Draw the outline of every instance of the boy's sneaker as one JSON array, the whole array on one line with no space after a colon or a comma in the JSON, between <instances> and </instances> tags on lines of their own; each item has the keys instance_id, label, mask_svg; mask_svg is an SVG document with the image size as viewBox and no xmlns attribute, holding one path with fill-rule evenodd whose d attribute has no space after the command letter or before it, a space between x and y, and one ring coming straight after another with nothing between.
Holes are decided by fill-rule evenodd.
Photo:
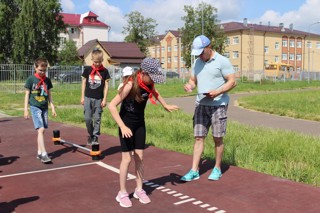
<instances>
[{"instance_id":1,"label":"boy's sneaker","mask_svg":"<svg viewBox=\"0 0 320 213\"><path fill-rule=\"evenodd\" d=\"M219 180L222 176L221 170L215 167L212 171L208 178L210 180Z\"/></svg>"},{"instance_id":2,"label":"boy's sneaker","mask_svg":"<svg viewBox=\"0 0 320 213\"><path fill-rule=\"evenodd\" d=\"M43 155L39 154L37 155L37 159L41 160L42 156Z\"/></svg>"},{"instance_id":3,"label":"boy's sneaker","mask_svg":"<svg viewBox=\"0 0 320 213\"><path fill-rule=\"evenodd\" d=\"M129 194L127 193L122 193L120 191L116 197L116 201L119 202L120 206L127 208L132 207L132 203L130 199L129 198Z\"/></svg>"},{"instance_id":4,"label":"boy's sneaker","mask_svg":"<svg viewBox=\"0 0 320 213\"><path fill-rule=\"evenodd\" d=\"M92 145L92 141L93 137L92 139L93 136L88 136L87 145L90 145L88 146Z\"/></svg>"},{"instance_id":5,"label":"boy's sneaker","mask_svg":"<svg viewBox=\"0 0 320 213\"><path fill-rule=\"evenodd\" d=\"M180 178L182 179L179 180L184 181L189 181L196 180L200 178L199 173L198 171L194 171L191 169L187 174Z\"/></svg>"},{"instance_id":6,"label":"boy's sneaker","mask_svg":"<svg viewBox=\"0 0 320 213\"><path fill-rule=\"evenodd\" d=\"M146 193L143 189L139 190L136 189L133 195L134 198L139 199L140 202L144 204L147 204L151 202L150 198L148 197Z\"/></svg>"},{"instance_id":7,"label":"boy's sneaker","mask_svg":"<svg viewBox=\"0 0 320 213\"><path fill-rule=\"evenodd\" d=\"M98 139L98 137L97 136L93 136L92 139L91 145L99 144Z\"/></svg>"},{"instance_id":8,"label":"boy's sneaker","mask_svg":"<svg viewBox=\"0 0 320 213\"><path fill-rule=\"evenodd\" d=\"M43 156L42 154L41 158L41 162L46 163L52 162L50 161L52 160L48 157L47 153L46 155Z\"/></svg>"}]
</instances>

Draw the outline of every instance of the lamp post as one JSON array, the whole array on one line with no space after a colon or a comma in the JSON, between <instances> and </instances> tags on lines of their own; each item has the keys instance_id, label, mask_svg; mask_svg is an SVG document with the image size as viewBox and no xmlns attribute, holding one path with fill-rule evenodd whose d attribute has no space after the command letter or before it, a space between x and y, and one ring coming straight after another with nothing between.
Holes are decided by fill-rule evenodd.
<instances>
[{"instance_id":1,"label":"lamp post","mask_svg":"<svg viewBox=\"0 0 320 213\"><path fill-rule=\"evenodd\" d=\"M314 24L319 24L320 22L320 21L316 21L318 22L315 22L309 25L308 28L308 38L309 36L307 44L308 44L307 48L308 46L308 85L310 82L310 51L311 45L310 36L310 32L311 26L316 25Z\"/></svg>"}]
</instances>

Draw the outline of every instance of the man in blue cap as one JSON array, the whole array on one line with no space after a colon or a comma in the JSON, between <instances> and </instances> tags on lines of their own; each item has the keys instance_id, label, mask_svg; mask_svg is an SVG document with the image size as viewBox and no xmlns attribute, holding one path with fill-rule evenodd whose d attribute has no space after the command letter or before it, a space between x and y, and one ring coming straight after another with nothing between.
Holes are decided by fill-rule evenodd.
<instances>
[{"instance_id":1,"label":"man in blue cap","mask_svg":"<svg viewBox=\"0 0 320 213\"><path fill-rule=\"evenodd\" d=\"M199 164L204 148L204 141L209 131L210 125L212 128L213 140L215 144L215 165L211 173L208 178L210 180L218 180L222 177L221 169L221 165L224 148L223 139L226 133L227 121L227 110L229 102L229 97L227 92L236 86L235 73L232 65L228 59L212 49L210 40L205 35L200 35L193 40L191 55L199 56L195 61L190 79L183 87L186 92L190 92L197 87L198 93L196 99L196 104L193 123L195 142L194 141L192 168L188 173L181 178L182 181L190 181L199 179Z\"/></svg>"}]
</instances>

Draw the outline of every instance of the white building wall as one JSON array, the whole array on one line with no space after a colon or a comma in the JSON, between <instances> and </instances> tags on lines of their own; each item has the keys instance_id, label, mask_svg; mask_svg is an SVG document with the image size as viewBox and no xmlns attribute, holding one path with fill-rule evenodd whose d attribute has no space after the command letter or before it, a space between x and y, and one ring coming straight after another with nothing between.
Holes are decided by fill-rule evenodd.
<instances>
[{"instance_id":1,"label":"white building wall","mask_svg":"<svg viewBox=\"0 0 320 213\"><path fill-rule=\"evenodd\" d=\"M108 28L100 28L84 26L83 29L83 45L89 41L94 39L98 39L100 41L107 41L109 40L108 36Z\"/></svg>"}]
</instances>

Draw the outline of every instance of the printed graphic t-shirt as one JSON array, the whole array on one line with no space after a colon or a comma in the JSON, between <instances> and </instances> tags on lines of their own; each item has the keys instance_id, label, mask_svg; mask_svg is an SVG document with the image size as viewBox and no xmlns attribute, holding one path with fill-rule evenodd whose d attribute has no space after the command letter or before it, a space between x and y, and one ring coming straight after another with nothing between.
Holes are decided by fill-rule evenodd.
<instances>
[{"instance_id":1,"label":"printed graphic t-shirt","mask_svg":"<svg viewBox=\"0 0 320 213\"><path fill-rule=\"evenodd\" d=\"M101 99L102 99L104 94L103 93L105 85L105 81L110 79L110 75L107 69L105 69L99 72L102 78L102 80L99 75L95 74L94 79L94 81L92 81L90 74L92 70L92 68L90 67L86 67L88 68L85 68L82 75L86 80L85 96L90 98Z\"/></svg>"},{"instance_id":2,"label":"printed graphic t-shirt","mask_svg":"<svg viewBox=\"0 0 320 213\"><path fill-rule=\"evenodd\" d=\"M29 103L31 106L35 106L42 109L48 109L48 95L44 90L43 85L39 86L41 87L37 89L36 87L39 81L40 80L33 75L31 77L30 75L26 81L25 86L26 89L30 90ZM51 80L48 78L46 78L44 82L46 84L47 90L49 90L53 87L52 84Z\"/></svg>"}]
</instances>

